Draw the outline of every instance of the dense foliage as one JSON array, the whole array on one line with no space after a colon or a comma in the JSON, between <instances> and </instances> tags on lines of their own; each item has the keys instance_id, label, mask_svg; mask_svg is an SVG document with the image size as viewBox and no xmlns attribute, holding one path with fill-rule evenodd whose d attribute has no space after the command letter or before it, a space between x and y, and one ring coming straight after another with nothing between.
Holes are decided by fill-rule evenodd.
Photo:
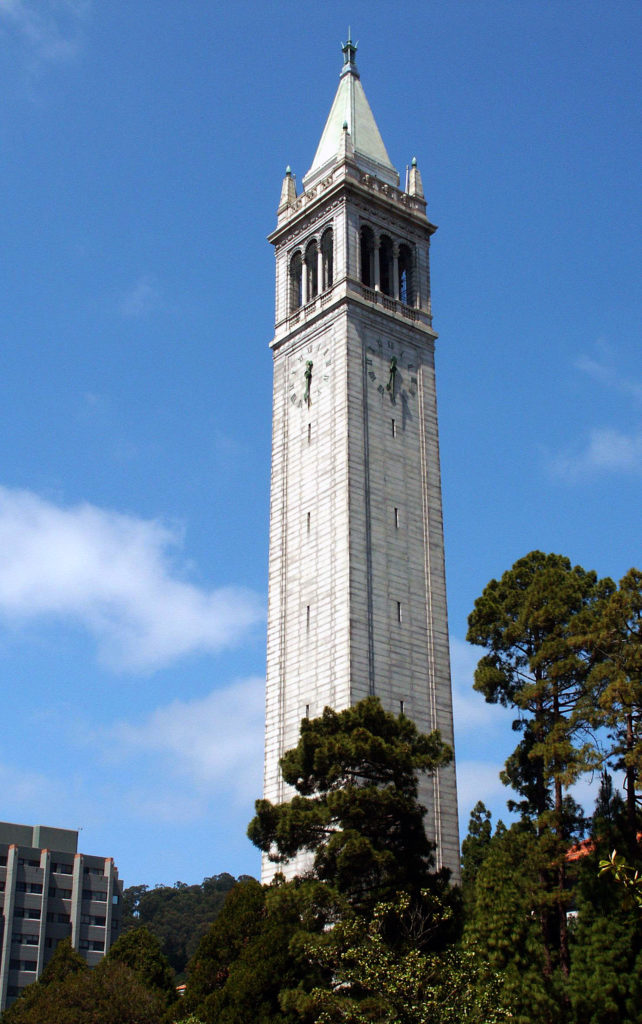
<instances>
[{"instance_id":1,"label":"dense foliage","mask_svg":"<svg viewBox=\"0 0 642 1024\"><path fill-rule=\"evenodd\" d=\"M146 885L133 886L125 889L123 903L123 932L143 925L158 938L164 953L178 977L182 975L199 942L223 906L227 894L236 884L234 877L226 872L203 879L200 885L189 885L179 881L173 886L157 886L150 888Z\"/></svg>"},{"instance_id":2,"label":"dense foliage","mask_svg":"<svg viewBox=\"0 0 642 1024\"><path fill-rule=\"evenodd\" d=\"M598 878L599 866L614 848L626 848L632 864L626 866L632 880L640 863L639 769L642 764L641 706L642 688L642 574L632 569L617 586L559 556L532 552L484 589L470 617L468 640L487 649L475 672L475 687L490 701L514 709L514 728L522 737L507 761L501 778L519 797L508 804L520 817L508 830L500 823L492 836L488 811L480 804L473 813L470 833L463 845L463 876L467 915L465 947L486 951L486 974L501 977L499 1000L518 1024L630 1024L639 1019L642 924L623 904L616 886L605 877ZM585 820L568 789L587 772L603 771L601 790L592 821ZM606 766L623 771L625 802L614 790ZM610 868L622 877L622 861Z\"/></svg>"},{"instance_id":3,"label":"dense foliage","mask_svg":"<svg viewBox=\"0 0 642 1024\"><path fill-rule=\"evenodd\" d=\"M475 686L489 702L512 708L517 742L502 771L515 821L495 825L482 801L474 807L462 851L462 890L451 888L447 871L436 872L418 798L418 774L435 770L452 756L437 733L422 737L407 717L387 714L373 697L341 713L327 708L319 718L302 722L299 744L284 755L280 766L294 797L280 806L259 799L248 833L278 867L299 855L307 870L287 883L279 873L271 886L224 874L205 879L201 886L133 887L125 892L125 932L101 964L91 971L67 941L60 944L42 976L3 1016L1 1024L248 1024L595 1024L640 1024L642 999L642 876L640 794L642 764L642 573L632 569L617 585L558 556L535 551L486 586L470 617L468 639L484 649L475 674ZM586 819L569 790L586 772L602 775L593 817ZM181 972L190 956L186 998L176 1000L174 970ZM611 774L624 785L622 798Z\"/></svg>"},{"instance_id":4,"label":"dense foliage","mask_svg":"<svg viewBox=\"0 0 642 1024\"><path fill-rule=\"evenodd\" d=\"M418 772L430 772L451 759L452 753L436 732L428 736L420 734L411 719L386 713L374 696L339 713L327 707L320 718L302 720L300 742L280 760L284 780L298 792L289 802L277 806L264 799L256 802L256 815L248 829L249 838L276 863L285 862L300 853L311 853L311 874L339 891L353 906L363 908L404 889L418 890L429 883L432 865L432 849L423 827L423 809L417 800Z\"/></svg>"},{"instance_id":5,"label":"dense foliage","mask_svg":"<svg viewBox=\"0 0 642 1024\"><path fill-rule=\"evenodd\" d=\"M413 951L434 967L435 959L457 930L458 899L448 889L446 872L433 872L432 849L424 834L423 809L417 799L417 773L433 770L452 756L437 734L423 737L409 719L384 712L378 700L370 698L341 713L326 709L320 718L302 721L300 743L284 755L281 765L285 780L297 791L292 800L278 807L261 799L247 833L278 865L300 853L310 853L307 874L286 884L281 877L271 888L249 882L233 891L209 934L203 939L189 969L185 1008L209 1024L231 1024L250 1019L266 1024L317 1020L324 994L330 999L339 987L338 1014L350 1005L350 1014L326 1019L389 1019L393 1017L358 1017L374 1005L365 981L342 976L345 948L359 935L389 951L388 969L394 972ZM382 899L403 900L407 910L406 933L392 914L382 914L379 909ZM328 1002L323 1002L323 1013L331 1013ZM377 916L376 935L369 930Z\"/></svg>"},{"instance_id":6,"label":"dense foliage","mask_svg":"<svg viewBox=\"0 0 642 1024\"><path fill-rule=\"evenodd\" d=\"M42 1024L46 1021L58 1024L167 1024L173 1019L172 1005L175 1001L170 968L156 941L141 929L118 948L118 943L97 967L89 969L83 959L71 949L69 941L60 943L39 981L29 987L2 1016L2 1024Z\"/></svg>"}]
</instances>

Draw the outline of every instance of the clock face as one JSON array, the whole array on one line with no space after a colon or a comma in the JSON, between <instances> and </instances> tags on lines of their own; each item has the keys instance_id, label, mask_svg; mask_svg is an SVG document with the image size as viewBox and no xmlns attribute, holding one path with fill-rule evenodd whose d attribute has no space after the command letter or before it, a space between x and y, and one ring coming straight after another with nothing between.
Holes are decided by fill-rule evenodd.
<instances>
[{"instance_id":1,"label":"clock face","mask_svg":"<svg viewBox=\"0 0 642 1024\"><path fill-rule=\"evenodd\" d=\"M394 404L399 398L405 402L410 398L414 398L417 392L418 368L417 353L409 347L405 348L390 340L367 345L365 356L367 378L370 384L382 397L387 395Z\"/></svg>"},{"instance_id":2,"label":"clock face","mask_svg":"<svg viewBox=\"0 0 642 1024\"><path fill-rule=\"evenodd\" d=\"M331 344L328 339L324 338L306 346L290 360L288 390L290 403L297 408L311 407L320 394L329 379L332 359Z\"/></svg>"}]
</instances>

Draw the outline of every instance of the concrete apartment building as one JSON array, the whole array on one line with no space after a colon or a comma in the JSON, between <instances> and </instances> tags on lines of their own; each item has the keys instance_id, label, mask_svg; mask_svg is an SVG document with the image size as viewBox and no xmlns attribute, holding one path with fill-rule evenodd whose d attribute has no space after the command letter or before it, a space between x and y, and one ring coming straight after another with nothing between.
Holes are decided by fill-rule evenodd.
<instances>
[{"instance_id":1,"label":"concrete apartment building","mask_svg":"<svg viewBox=\"0 0 642 1024\"><path fill-rule=\"evenodd\" d=\"M362 85L355 58L356 47L348 39L338 89L311 166L298 190L289 167L283 182L276 228L270 237L276 252L276 324L272 347L274 371L264 796L276 804L292 797L280 774L279 757L298 742L301 718L320 715L326 705L341 710L373 694L388 711L407 714L424 733L437 728L452 746L453 732L434 355L436 335L432 325L429 261L431 237L437 228L427 219L422 179L414 158L407 170L404 188L388 155ZM420 798L426 809L426 832L435 845L436 862L459 876L459 847L455 767L453 763L420 780ZM262 880L269 881L277 868L264 855ZM304 860L286 865L286 875L305 867Z\"/></svg>"},{"instance_id":2,"label":"concrete apartment building","mask_svg":"<svg viewBox=\"0 0 642 1024\"><path fill-rule=\"evenodd\" d=\"M84 855L77 852L79 832L71 830L0 822L0 905L2 912L0 943L0 1012L10 1005L25 987L38 979L60 940L71 937L72 946L93 966L99 962L119 935L122 909L122 886L112 859Z\"/></svg>"}]
</instances>

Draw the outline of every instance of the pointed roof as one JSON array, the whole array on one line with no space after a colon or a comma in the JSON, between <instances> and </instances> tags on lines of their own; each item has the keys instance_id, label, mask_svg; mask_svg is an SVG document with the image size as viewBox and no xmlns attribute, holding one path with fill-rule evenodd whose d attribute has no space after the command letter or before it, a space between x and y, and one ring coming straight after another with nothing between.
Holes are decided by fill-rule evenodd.
<instances>
[{"instance_id":1,"label":"pointed roof","mask_svg":"<svg viewBox=\"0 0 642 1024\"><path fill-rule=\"evenodd\" d=\"M317 179L323 176L337 160L345 125L351 136L356 163L363 170L394 186L399 186L399 176L390 160L364 91L355 60L356 47L349 38L342 48L344 59L339 85L311 167L303 179L304 189L314 184Z\"/></svg>"}]
</instances>

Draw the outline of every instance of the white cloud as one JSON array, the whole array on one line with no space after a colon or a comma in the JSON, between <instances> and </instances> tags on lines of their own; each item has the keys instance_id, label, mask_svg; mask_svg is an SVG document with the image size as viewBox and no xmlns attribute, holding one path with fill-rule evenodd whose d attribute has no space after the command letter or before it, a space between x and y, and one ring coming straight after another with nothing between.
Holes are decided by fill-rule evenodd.
<instances>
[{"instance_id":1,"label":"white cloud","mask_svg":"<svg viewBox=\"0 0 642 1024\"><path fill-rule=\"evenodd\" d=\"M638 400L642 400L642 382L632 376L624 376L613 366L611 361L598 360L588 356L580 356L575 363L576 368L599 383L633 397Z\"/></svg>"},{"instance_id":2,"label":"white cloud","mask_svg":"<svg viewBox=\"0 0 642 1024\"><path fill-rule=\"evenodd\" d=\"M84 626L96 639L102 659L113 667L134 670L153 670L191 652L213 652L236 644L264 617L262 603L255 593L234 586L208 590L181 579L171 555L181 548L181 531L154 520L145 520L85 503L70 507L57 506L33 493L0 487L0 615L17 624L44 616L62 617Z\"/></svg>"},{"instance_id":3,"label":"white cloud","mask_svg":"<svg viewBox=\"0 0 642 1024\"><path fill-rule=\"evenodd\" d=\"M642 473L642 432L626 434L612 428L591 429L586 445L580 451L562 453L552 460L552 469L555 474L573 481L585 475L607 472L632 473L637 474Z\"/></svg>"},{"instance_id":4,"label":"white cloud","mask_svg":"<svg viewBox=\"0 0 642 1024\"><path fill-rule=\"evenodd\" d=\"M161 308L162 304L160 291L156 279L151 274L144 274L123 294L120 304L120 313L127 318L143 318Z\"/></svg>"},{"instance_id":5,"label":"white cloud","mask_svg":"<svg viewBox=\"0 0 642 1024\"><path fill-rule=\"evenodd\" d=\"M258 796L261 788L264 730L264 679L252 677L213 691L205 697L187 701L177 700L155 710L140 724L122 722L110 729L104 737L109 755L123 761L145 760L148 772L156 756L165 777L172 775L190 783L178 799L174 786L163 783L164 795L159 795L158 772L152 772L156 780L151 794L147 794L146 785L138 786L130 796L148 815L166 817L183 816L192 817L202 810L201 804L231 796L236 803L245 804Z\"/></svg>"},{"instance_id":6,"label":"white cloud","mask_svg":"<svg viewBox=\"0 0 642 1024\"><path fill-rule=\"evenodd\" d=\"M0 764L0 791L3 795L3 816L11 814L20 814L19 820L23 821L25 814L25 809L46 804L55 794L57 788L53 782L45 776L40 774L22 770L12 765Z\"/></svg>"},{"instance_id":7,"label":"white cloud","mask_svg":"<svg viewBox=\"0 0 642 1024\"><path fill-rule=\"evenodd\" d=\"M28 52L31 72L46 64L65 62L76 56L82 44L84 28L91 6L90 0L0 0L0 27L10 28Z\"/></svg>"},{"instance_id":8,"label":"white cloud","mask_svg":"<svg viewBox=\"0 0 642 1024\"><path fill-rule=\"evenodd\" d=\"M514 717L510 711L498 705L487 703L482 695L473 689L474 671L478 662L484 653L483 648L475 647L456 637L451 637L450 649L453 704L453 712L456 735L460 739L467 734L478 736L482 728L485 734L506 728Z\"/></svg>"}]
</instances>

